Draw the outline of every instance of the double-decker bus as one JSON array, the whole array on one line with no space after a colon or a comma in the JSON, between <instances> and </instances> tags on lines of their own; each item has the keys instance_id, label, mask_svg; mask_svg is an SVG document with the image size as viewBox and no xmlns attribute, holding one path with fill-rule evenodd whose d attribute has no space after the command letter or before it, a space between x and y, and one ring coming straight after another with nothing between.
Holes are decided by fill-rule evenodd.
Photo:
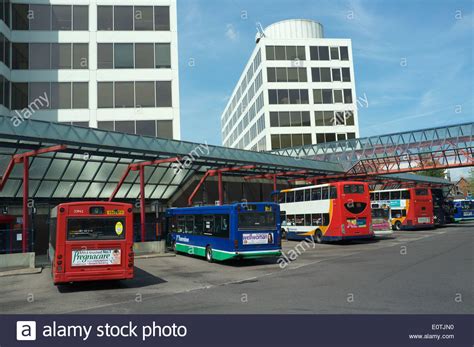
<instances>
[{"instance_id":1,"label":"double-decker bus","mask_svg":"<svg viewBox=\"0 0 474 347\"><path fill-rule=\"evenodd\" d=\"M241 259L281 256L280 219L280 211L277 203L256 203L240 203L218 206L203 206L180 208L171 208L167 210L167 230L170 236L172 248L176 252L181 252L204 257L210 262L215 260L222 261L234 258Z\"/></svg>"},{"instance_id":2,"label":"double-decker bus","mask_svg":"<svg viewBox=\"0 0 474 347\"><path fill-rule=\"evenodd\" d=\"M371 208L372 222L374 234L377 236L386 236L392 234L392 227L390 217L390 213L391 213L389 205L380 205L376 203L372 203Z\"/></svg>"},{"instance_id":3,"label":"double-decker bus","mask_svg":"<svg viewBox=\"0 0 474 347\"><path fill-rule=\"evenodd\" d=\"M132 205L123 203L111 202L73 202L58 205L51 211L50 234L49 248L48 252L51 263L51 269L54 284L82 281L132 279L134 275L133 222Z\"/></svg>"},{"instance_id":4,"label":"double-decker bus","mask_svg":"<svg viewBox=\"0 0 474 347\"><path fill-rule=\"evenodd\" d=\"M363 182L348 181L287 189L277 192L281 210L286 219L282 224L282 233L290 240L297 240L312 237L317 243L355 239L368 239L374 236L372 228L371 211L368 184Z\"/></svg>"},{"instance_id":5,"label":"double-decker bus","mask_svg":"<svg viewBox=\"0 0 474 347\"><path fill-rule=\"evenodd\" d=\"M456 199L453 201L454 207L454 220L457 222L464 220L474 220L474 200L466 199Z\"/></svg>"},{"instance_id":6,"label":"double-decker bus","mask_svg":"<svg viewBox=\"0 0 474 347\"><path fill-rule=\"evenodd\" d=\"M433 203L430 189L426 188L409 188L405 189L397 189L373 191L369 194L373 203L390 206L391 212L391 223L394 230L425 228L430 228L434 227Z\"/></svg>"}]
</instances>

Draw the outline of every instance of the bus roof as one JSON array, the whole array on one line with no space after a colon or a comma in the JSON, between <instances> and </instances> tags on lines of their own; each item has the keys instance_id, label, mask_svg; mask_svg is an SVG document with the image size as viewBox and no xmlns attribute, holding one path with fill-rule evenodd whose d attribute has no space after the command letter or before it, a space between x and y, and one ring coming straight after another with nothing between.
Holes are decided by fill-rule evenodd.
<instances>
[{"instance_id":1,"label":"bus roof","mask_svg":"<svg viewBox=\"0 0 474 347\"><path fill-rule=\"evenodd\" d=\"M339 185L344 184L360 184L364 185L368 183L365 182L357 181L341 181L337 182L334 182L316 185L311 185L298 187L292 188L283 189L278 192L280 192L284 193L285 192L302 190L310 188L317 188L322 187Z\"/></svg>"},{"instance_id":2,"label":"bus roof","mask_svg":"<svg viewBox=\"0 0 474 347\"><path fill-rule=\"evenodd\" d=\"M219 210L224 210L224 211L233 209L239 206L254 205L261 206L265 205L266 206L272 205L273 206L278 206L278 204L271 202L241 202L237 203L222 205L206 205L202 206L180 207L172 207L168 209L168 212L188 212L206 210L214 211Z\"/></svg>"}]
</instances>

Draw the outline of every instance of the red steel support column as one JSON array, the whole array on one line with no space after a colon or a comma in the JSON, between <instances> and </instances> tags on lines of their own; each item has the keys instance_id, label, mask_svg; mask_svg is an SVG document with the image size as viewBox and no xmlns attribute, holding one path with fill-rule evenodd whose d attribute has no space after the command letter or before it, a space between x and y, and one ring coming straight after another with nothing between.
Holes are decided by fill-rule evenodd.
<instances>
[{"instance_id":1,"label":"red steel support column","mask_svg":"<svg viewBox=\"0 0 474 347\"><path fill-rule=\"evenodd\" d=\"M27 244L29 221L28 201L29 191L29 157L22 157L23 165L23 214L22 237L22 252L25 253L27 252L27 248L28 242Z\"/></svg>"},{"instance_id":2,"label":"red steel support column","mask_svg":"<svg viewBox=\"0 0 474 347\"><path fill-rule=\"evenodd\" d=\"M223 186L222 179L222 175L221 171L219 171L217 172L218 176L218 187L219 201L219 205L222 206L223 204L223 189L222 184Z\"/></svg>"},{"instance_id":3,"label":"red steel support column","mask_svg":"<svg viewBox=\"0 0 474 347\"><path fill-rule=\"evenodd\" d=\"M146 235L145 214L145 192L144 171L144 166L140 166L139 170L140 188L140 210L141 232L141 242L145 242Z\"/></svg>"},{"instance_id":4,"label":"red steel support column","mask_svg":"<svg viewBox=\"0 0 474 347\"><path fill-rule=\"evenodd\" d=\"M273 191L276 192L277 188L277 176L275 175L273 175ZM277 201L277 196L275 193L274 197L274 201L277 202L278 200Z\"/></svg>"}]
</instances>

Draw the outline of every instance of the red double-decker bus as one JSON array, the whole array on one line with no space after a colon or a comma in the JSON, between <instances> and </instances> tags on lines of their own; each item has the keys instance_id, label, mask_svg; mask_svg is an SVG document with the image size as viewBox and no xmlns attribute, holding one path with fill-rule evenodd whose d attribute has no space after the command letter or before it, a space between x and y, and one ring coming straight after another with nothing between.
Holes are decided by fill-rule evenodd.
<instances>
[{"instance_id":1,"label":"red double-decker bus","mask_svg":"<svg viewBox=\"0 0 474 347\"><path fill-rule=\"evenodd\" d=\"M394 230L426 228L430 228L434 227L434 220L433 201L431 189L427 188L408 188L404 189L397 189L373 191L369 194L373 203L381 207L385 206L390 207L391 213L391 223Z\"/></svg>"},{"instance_id":2,"label":"red double-decker bus","mask_svg":"<svg viewBox=\"0 0 474 347\"><path fill-rule=\"evenodd\" d=\"M133 222L132 205L123 203L111 202L75 202L60 204L51 211L50 238L48 254L51 262L52 275L54 284L82 281L109 280L131 279L134 275L133 228Z\"/></svg>"},{"instance_id":3,"label":"red double-decker bus","mask_svg":"<svg viewBox=\"0 0 474 347\"><path fill-rule=\"evenodd\" d=\"M371 210L368 184L363 182L350 181L294 188L278 191L281 213L282 211L282 224L281 229L282 233L287 239L297 240L312 237L317 243L344 240L366 239L374 237L372 226Z\"/></svg>"}]
</instances>

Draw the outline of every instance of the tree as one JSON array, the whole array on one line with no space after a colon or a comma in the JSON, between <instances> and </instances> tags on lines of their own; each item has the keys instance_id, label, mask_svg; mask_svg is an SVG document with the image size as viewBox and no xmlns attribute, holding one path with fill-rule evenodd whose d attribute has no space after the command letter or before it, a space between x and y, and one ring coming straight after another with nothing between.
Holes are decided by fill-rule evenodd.
<instances>
[{"instance_id":1,"label":"tree","mask_svg":"<svg viewBox=\"0 0 474 347\"><path fill-rule=\"evenodd\" d=\"M428 169L430 170L425 170L416 172L416 174L424 176L434 177L441 178L445 178L446 176L446 170L444 169ZM427 155L423 156L422 154L418 167L434 167L439 166L441 165L437 159L433 160L431 156L432 155Z\"/></svg>"}]
</instances>

